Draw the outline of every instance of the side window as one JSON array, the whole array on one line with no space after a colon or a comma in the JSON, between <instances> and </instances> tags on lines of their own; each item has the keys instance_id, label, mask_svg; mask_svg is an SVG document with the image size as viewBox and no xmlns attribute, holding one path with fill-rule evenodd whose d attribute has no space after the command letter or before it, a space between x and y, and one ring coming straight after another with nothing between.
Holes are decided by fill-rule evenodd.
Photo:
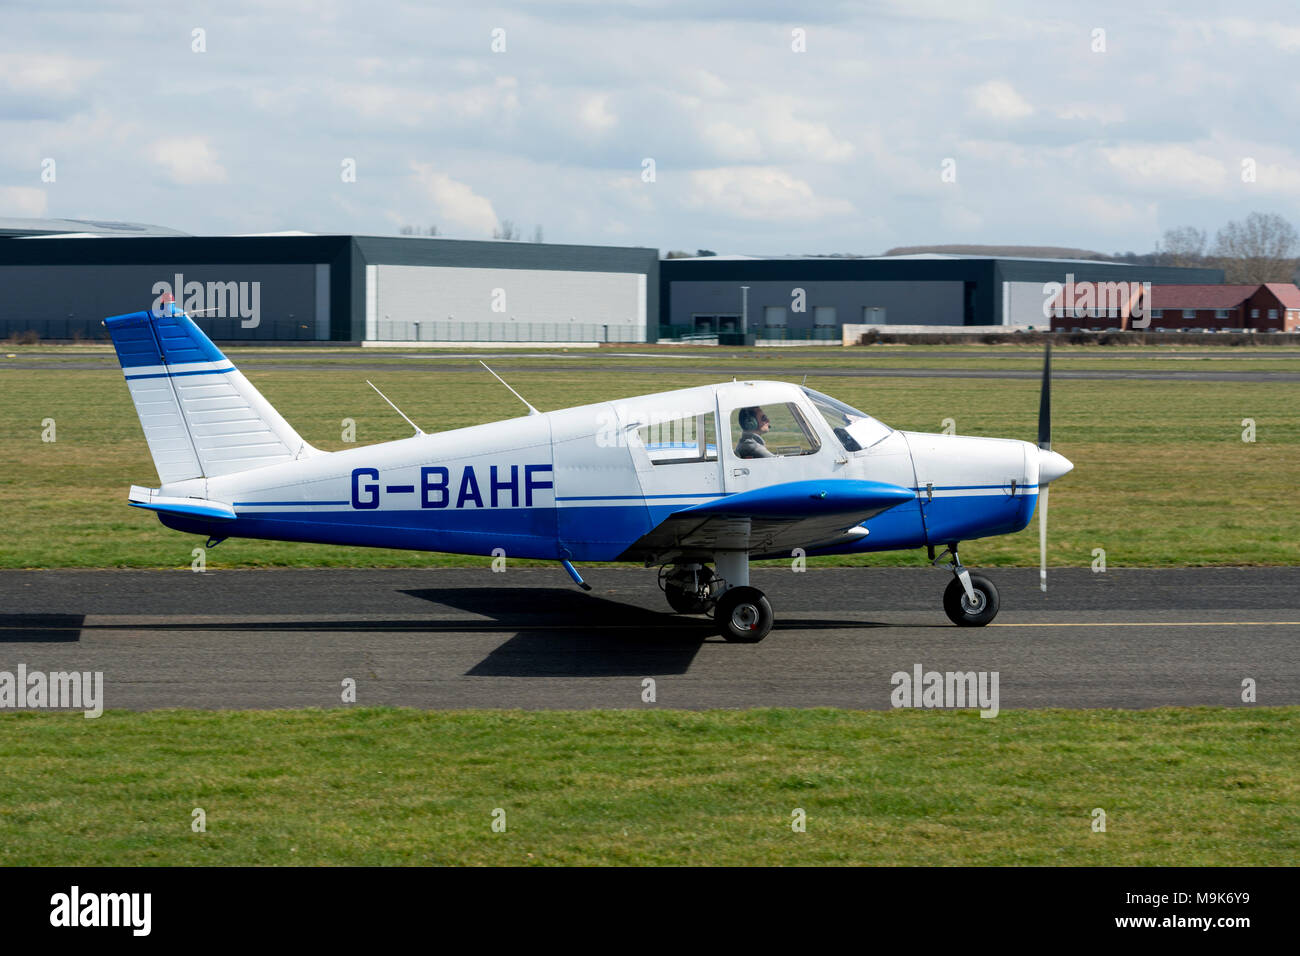
<instances>
[{"instance_id":1,"label":"side window","mask_svg":"<svg viewBox=\"0 0 1300 956\"><path fill-rule=\"evenodd\" d=\"M759 406L751 406L734 409L730 415L731 434L736 442L735 453L738 458L788 457L815 454L820 448L820 442L796 404L776 403Z\"/></svg>"},{"instance_id":2,"label":"side window","mask_svg":"<svg viewBox=\"0 0 1300 956\"><path fill-rule=\"evenodd\" d=\"M653 464L662 465L716 461L718 457L715 414L711 412L647 424L638 428L637 433Z\"/></svg>"}]
</instances>

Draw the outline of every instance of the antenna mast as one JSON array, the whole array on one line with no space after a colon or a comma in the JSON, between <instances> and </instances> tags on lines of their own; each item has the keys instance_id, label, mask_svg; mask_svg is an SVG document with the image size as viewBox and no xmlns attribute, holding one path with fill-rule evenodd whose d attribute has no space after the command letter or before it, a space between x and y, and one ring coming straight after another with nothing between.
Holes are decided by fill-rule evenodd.
<instances>
[{"instance_id":1,"label":"antenna mast","mask_svg":"<svg viewBox=\"0 0 1300 956\"><path fill-rule=\"evenodd\" d=\"M480 364L486 369L504 386L529 409L529 415L535 415L541 414L535 408L484 362L480 360Z\"/></svg>"},{"instance_id":2,"label":"antenna mast","mask_svg":"<svg viewBox=\"0 0 1300 956\"><path fill-rule=\"evenodd\" d=\"M414 430L417 436L427 434L413 422L381 391L370 381L366 379L366 383L387 403L392 407L394 411L408 423Z\"/></svg>"}]
</instances>

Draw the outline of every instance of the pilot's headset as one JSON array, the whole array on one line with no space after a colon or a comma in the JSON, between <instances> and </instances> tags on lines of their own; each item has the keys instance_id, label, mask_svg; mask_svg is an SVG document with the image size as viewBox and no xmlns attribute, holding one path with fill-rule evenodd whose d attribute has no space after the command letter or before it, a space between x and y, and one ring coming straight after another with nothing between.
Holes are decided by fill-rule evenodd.
<instances>
[{"instance_id":1,"label":"pilot's headset","mask_svg":"<svg viewBox=\"0 0 1300 956\"><path fill-rule=\"evenodd\" d=\"M758 417L756 407L745 407L740 410L738 414L738 419L740 426L743 431L754 432L758 430Z\"/></svg>"}]
</instances>

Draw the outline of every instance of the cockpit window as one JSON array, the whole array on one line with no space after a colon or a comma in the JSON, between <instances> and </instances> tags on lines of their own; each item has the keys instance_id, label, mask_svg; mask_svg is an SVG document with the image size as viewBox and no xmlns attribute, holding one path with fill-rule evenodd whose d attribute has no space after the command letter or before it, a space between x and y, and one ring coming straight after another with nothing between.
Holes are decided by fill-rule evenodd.
<instances>
[{"instance_id":1,"label":"cockpit window","mask_svg":"<svg viewBox=\"0 0 1300 956\"><path fill-rule=\"evenodd\" d=\"M822 447L815 431L795 403L769 403L733 409L730 415L731 433L736 440L735 453L737 458L748 459L813 455Z\"/></svg>"},{"instance_id":2,"label":"cockpit window","mask_svg":"<svg viewBox=\"0 0 1300 956\"><path fill-rule=\"evenodd\" d=\"M702 412L695 415L654 421L637 429L637 433L653 464L658 465L692 463L716 461L718 456L716 436L715 417L713 412Z\"/></svg>"},{"instance_id":3,"label":"cockpit window","mask_svg":"<svg viewBox=\"0 0 1300 956\"><path fill-rule=\"evenodd\" d=\"M868 448L892 434L891 428L861 411L823 393L804 387L804 391L847 451L856 451Z\"/></svg>"}]
</instances>

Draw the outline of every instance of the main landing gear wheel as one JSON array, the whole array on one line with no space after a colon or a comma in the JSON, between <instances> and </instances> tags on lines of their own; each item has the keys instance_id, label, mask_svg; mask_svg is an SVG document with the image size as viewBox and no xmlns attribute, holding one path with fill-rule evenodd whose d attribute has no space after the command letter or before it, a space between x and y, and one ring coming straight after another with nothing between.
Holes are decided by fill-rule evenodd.
<instances>
[{"instance_id":1,"label":"main landing gear wheel","mask_svg":"<svg viewBox=\"0 0 1300 956\"><path fill-rule=\"evenodd\" d=\"M662 586L669 604L675 612L682 614L704 614L708 609L707 596L710 592L714 576L712 568L702 567L694 571L688 568L677 568L663 577Z\"/></svg>"},{"instance_id":2,"label":"main landing gear wheel","mask_svg":"<svg viewBox=\"0 0 1300 956\"><path fill-rule=\"evenodd\" d=\"M715 606L714 619L720 633L729 642L755 643L762 640L770 631L774 620L772 608L763 592L753 587L740 586L727 589L718 599Z\"/></svg>"},{"instance_id":3,"label":"main landing gear wheel","mask_svg":"<svg viewBox=\"0 0 1300 956\"><path fill-rule=\"evenodd\" d=\"M967 595L961 581L955 577L948 585L944 592L943 601L945 612L955 625L973 627L987 625L997 615L1000 605L999 593L992 581L980 575L971 574L970 581L975 599L973 603Z\"/></svg>"}]
</instances>

